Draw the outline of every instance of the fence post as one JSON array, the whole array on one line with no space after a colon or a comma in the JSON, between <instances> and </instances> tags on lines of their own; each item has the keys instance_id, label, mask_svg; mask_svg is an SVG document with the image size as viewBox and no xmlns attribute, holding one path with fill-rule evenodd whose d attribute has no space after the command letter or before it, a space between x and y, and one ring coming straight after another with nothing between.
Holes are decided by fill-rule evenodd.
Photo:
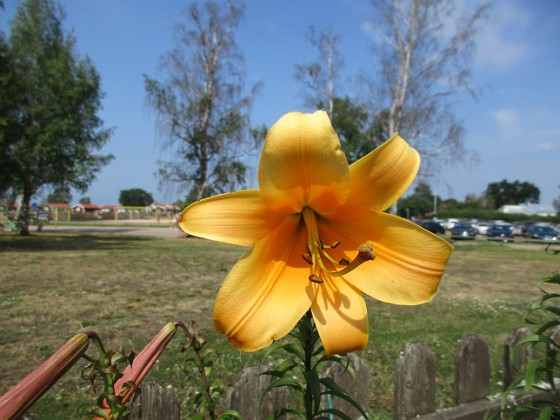
<instances>
[{"instance_id":1,"label":"fence post","mask_svg":"<svg viewBox=\"0 0 560 420\"><path fill-rule=\"evenodd\" d=\"M531 334L527 327L519 327L514 329L513 329L507 338L504 347L504 390L508 388L517 376L521 373L525 371L528 362L532 357L532 350L529 346L525 346L514 348L519 341L525 337Z\"/></svg>"},{"instance_id":2,"label":"fence post","mask_svg":"<svg viewBox=\"0 0 560 420\"><path fill-rule=\"evenodd\" d=\"M347 392L350 397L367 413L369 406L369 370L366 363L355 353L351 353L347 355L350 367L355 373L354 377L349 373L345 366L338 363L331 363L320 376L333 378L338 385ZM334 408L349 416L350 418L355 419L361 418L359 411L349 403L342 399L335 397L324 396L322 403L325 408Z\"/></svg>"},{"instance_id":3,"label":"fence post","mask_svg":"<svg viewBox=\"0 0 560 420\"><path fill-rule=\"evenodd\" d=\"M180 405L176 396L171 392L165 389L155 382L151 381L145 381L140 386L140 392L132 404L131 411L130 420L180 420Z\"/></svg>"},{"instance_id":4,"label":"fence post","mask_svg":"<svg viewBox=\"0 0 560 420\"><path fill-rule=\"evenodd\" d=\"M287 391L285 387L272 389L263 400L259 410L259 399L263 391L270 382L270 376L261 374L271 368L268 365L246 367L239 376L237 380L234 384L234 389L226 397L226 401L227 407L235 410L240 414L242 419L265 419L267 415L278 409L286 407L287 403Z\"/></svg>"},{"instance_id":5,"label":"fence post","mask_svg":"<svg viewBox=\"0 0 560 420\"><path fill-rule=\"evenodd\" d=\"M486 342L477 334L468 334L458 343L455 361L455 402L459 404L475 401L484 398L490 394L490 359L489 348Z\"/></svg>"},{"instance_id":6,"label":"fence post","mask_svg":"<svg viewBox=\"0 0 560 420\"><path fill-rule=\"evenodd\" d=\"M421 414L425 414L433 412L436 408L435 401L435 357L424 343L420 342L407 343L404 350L397 359L395 363L395 375L394 404L393 419L399 419L411 418Z\"/></svg>"}]
</instances>

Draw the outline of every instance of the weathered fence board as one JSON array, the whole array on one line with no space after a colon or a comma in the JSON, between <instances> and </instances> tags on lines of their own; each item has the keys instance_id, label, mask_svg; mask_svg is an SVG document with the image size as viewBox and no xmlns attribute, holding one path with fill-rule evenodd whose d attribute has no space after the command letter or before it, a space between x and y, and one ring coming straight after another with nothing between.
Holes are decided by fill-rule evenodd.
<instances>
[{"instance_id":1,"label":"weathered fence board","mask_svg":"<svg viewBox=\"0 0 560 420\"><path fill-rule=\"evenodd\" d=\"M287 392L286 388L275 388L264 397L262 403L259 408L259 399L263 391L270 384L270 376L260 374L270 369L270 366L258 366L245 368L238 378L234 385L234 388L226 398L227 407L235 410L240 414L243 419L265 419L267 415L280 408L286 407L287 403Z\"/></svg>"},{"instance_id":2,"label":"weathered fence board","mask_svg":"<svg viewBox=\"0 0 560 420\"><path fill-rule=\"evenodd\" d=\"M130 420L180 420L180 406L179 401L175 395L162 387L155 382L149 381L141 383L139 394L133 402L131 408Z\"/></svg>"},{"instance_id":3,"label":"weathered fence board","mask_svg":"<svg viewBox=\"0 0 560 420\"><path fill-rule=\"evenodd\" d=\"M431 413L436 410L435 399L435 357L426 345L422 342L408 343L404 350L395 362L395 375L394 406L393 419L402 419L411 418L421 414Z\"/></svg>"},{"instance_id":4,"label":"weathered fence board","mask_svg":"<svg viewBox=\"0 0 560 420\"><path fill-rule=\"evenodd\" d=\"M487 343L477 334L469 334L458 343L455 361L455 400L456 404L460 404L479 400L489 395L490 391L490 355Z\"/></svg>"},{"instance_id":5,"label":"weathered fence board","mask_svg":"<svg viewBox=\"0 0 560 420\"><path fill-rule=\"evenodd\" d=\"M518 342L531 334L528 328L524 327L519 327L512 330L505 343L504 348L504 375L503 390L507 389L520 372L524 372L528 362L532 357L532 349L528 346L522 346L515 348Z\"/></svg>"}]
</instances>

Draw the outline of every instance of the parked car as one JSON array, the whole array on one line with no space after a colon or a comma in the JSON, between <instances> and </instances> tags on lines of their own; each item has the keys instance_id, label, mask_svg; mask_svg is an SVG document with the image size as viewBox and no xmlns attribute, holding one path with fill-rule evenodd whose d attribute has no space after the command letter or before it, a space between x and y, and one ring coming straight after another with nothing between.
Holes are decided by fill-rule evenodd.
<instances>
[{"instance_id":1,"label":"parked car","mask_svg":"<svg viewBox=\"0 0 560 420\"><path fill-rule=\"evenodd\" d=\"M533 224L527 228L527 232L526 232L525 236L531 239L541 240L548 241L558 241L559 237L558 232L548 225L537 224Z\"/></svg>"},{"instance_id":2,"label":"parked car","mask_svg":"<svg viewBox=\"0 0 560 420\"><path fill-rule=\"evenodd\" d=\"M487 234L488 240L501 240L506 242L513 241L514 237L513 230L511 226L506 224L493 224L487 229Z\"/></svg>"},{"instance_id":3,"label":"parked car","mask_svg":"<svg viewBox=\"0 0 560 420\"><path fill-rule=\"evenodd\" d=\"M488 230L490 226L490 224L485 222L480 222L476 225L477 233L482 235L486 235Z\"/></svg>"},{"instance_id":4,"label":"parked car","mask_svg":"<svg viewBox=\"0 0 560 420\"><path fill-rule=\"evenodd\" d=\"M525 224L525 222L515 222L513 225L513 232L514 236L519 236L523 235Z\"/></svg>"},{"instance_id":5,"label":"parked car","mask_svg":"<svg viewBox=\"0 0 560 420\"><path fill-rule=\"evenodd\" d=\"M477 234L476 230L470 223L464 222L457 222L451 230L451 239L475 239Z\"/></svg>"},{"instance_id":6,"label":"parked car","mask_svg":"<svg viewBox=\"0 0 560 420\"><path fill-rule=\"evenodd\" d=\"M537 224L537 222L533 221L528 221L530 222L525 222L522 227L522 235L526 237L530 237L529 232L528 232L531 227Z\"/></svg>"},{"instance_id":7,"label":"parked car","mask_svg":"<svg viewBox=\"0 0 560 420\"><path fill-rule=\"evenodd\" d=\"M455 225L455 224L459 222L458 219L450 218L444 223L444 228L447 230L451 230Z\"/></svg>"},{"instance_id":8,"label":"parked car","mask_svg":"<svg viewBox=\"0 0 560 420\"><path fill-rule=\"evenodd\" d=\"M419 222L418 221L419 227L420 226L435 234L445 234L445 228L438 222L431 220L423 220Z\"/></svg>"}]
</instances>

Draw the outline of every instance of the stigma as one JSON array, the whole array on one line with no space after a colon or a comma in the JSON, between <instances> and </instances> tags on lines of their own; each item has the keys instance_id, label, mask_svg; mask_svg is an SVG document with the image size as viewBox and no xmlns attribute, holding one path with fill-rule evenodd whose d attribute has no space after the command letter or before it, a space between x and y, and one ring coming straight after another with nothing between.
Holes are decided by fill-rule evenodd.
<instances>
[{"instance_id":1,"label":"stigma","mask_svg":"<svg viewBox=\"0 0 560 420\"><path fill-rule=\"evenodd\" d=\"M316 217L312 209L305 207L302 212L303 219L307 229L308 235L308 241L305 246L306 252L302 254L302 258L311 266L312 273L309 277L309 281L316 283L323 283L321 273L328 276L335 277L342 276L350 272L365 262L375 260L375 255L372 244L368 243L359 246L357 255L351 262L344 258L337 261L329 255L329 250L336 248L340 245L339 241L327 245L319 234ZM325 262L327 259L333 267L341 267L340 270L331 270L326 267Z\"/></svg>"}]
</instances>

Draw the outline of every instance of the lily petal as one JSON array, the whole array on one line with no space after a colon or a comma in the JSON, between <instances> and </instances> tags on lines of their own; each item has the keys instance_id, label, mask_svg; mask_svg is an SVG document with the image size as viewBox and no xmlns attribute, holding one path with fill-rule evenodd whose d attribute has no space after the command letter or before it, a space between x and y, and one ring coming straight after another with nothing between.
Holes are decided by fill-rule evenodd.
<instances>
[{"instance_id":1,"label":"lily petal","mask_svg":"<svg viewBox=\"0 0 560 420\"><path fill-rule=\"evenodd\" d=\"M233 193L228 193L208 198L192 204L183 211L179 220L179 225L184 232L195 236L232 244L244 246L252 246L271 232L280 222L280 215L269 212L258 190L244 190Z\"/></svg>"},{"instance_id":2,"label":"lily petal","mask_svg":"<svg viewBox=\"0 0 560 420\"><path fill-rule=\"evenodd\" d=\"M448 242L405 219L377 211L371 211L370 217L352 218L351 214L346 214L344 219L339 220L335 223L326 223L322 226L325 236L338 238L343 244L339 247L348 261L355 257L357 247L365 243L372 243L376 260L365 262L344 277L350 283L365 293L380 301L403 305L415 305L430 301L435 294L453 248Z\"/></svg>"},{"instance_id":3,"label":"lily petal","mask_svg":"<svg viewBox=\"0 0 560 420\"><path fill-rule=\"evenodd\" d=\"M311 307L314 320L326 353L330 355L347 353L353 351L366 349L368 339L368 323L367 310L364 300L360 291L340 278L324 277L324 282L317 286L317 296Z\"/></svg>"},{"instance_id":4,"label":"lily petal","mask_svg":"<svg viewBox=\"0 0 560 420\"><path fill-rule=\"evenodd\" d=\"M288 334L309 308L313 297L313 285L308 279L310 271L309 266L301 257L307 237L306 232L299 220L293 220L284 224L261 241L234 266L224 281L216 299L214 310L214 324L217 331L227 335L232 345L246 351L255 351L267 346L272 342Z\"/></svg>"},{"instance_id":5,"label":"lily petal","mask_svg":"<svg viewBox=\"0 0 560 420\"><path fill-rule=\"evenodd\" d=\"M326 113L321 110L312 114L290 113L280 118L271 128L265 141L259 167L259 183L261 192L269 207L276 211L289 214L300 212L305 205L311 207L316 211L332 211L346 201L350 193L351 185L348 165L345 155L340 149L340 143Z\"/></svg>"},{"instance_id":6,"label":"lily petal","mask_svg":"<svg viewBox=\"0 0 560 420\"><path fill-rule=\"evenodd\" d=\"M416 150L410 147L405 140L396 134L393 137L367 155L350 165L350 170L352 182L352 193L346 205L366 207L377 210L384 210L390 207L407 189L414 179L418 171L420 163L420 158Z\"/></svg>"}]
</instances>

